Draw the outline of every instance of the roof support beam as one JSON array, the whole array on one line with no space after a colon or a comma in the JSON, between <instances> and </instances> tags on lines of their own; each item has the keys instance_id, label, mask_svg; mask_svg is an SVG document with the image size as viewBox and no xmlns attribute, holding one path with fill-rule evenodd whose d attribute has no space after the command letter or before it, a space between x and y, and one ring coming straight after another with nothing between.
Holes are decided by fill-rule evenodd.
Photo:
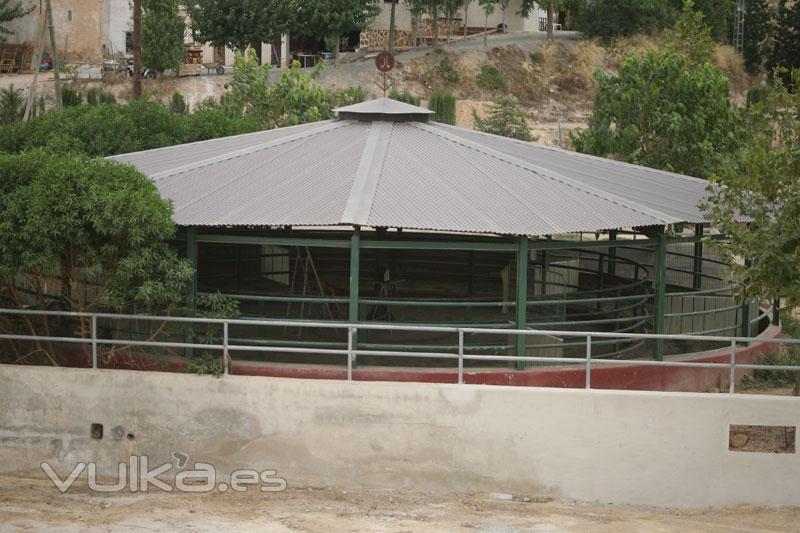
<instances>
[{"instance_id":1,"label":"roof support beam","mask_svg":"<svg viewBox=\"0 0 800 533\"><path fill-rule=\"evenodd\" d=\"M657 237L658 245L655 251L655 257L654 300L654 333L659 334L665 333L666 305L666 252L667 244L666 235L663 233ZM664 353L664 339L656 339L654 342L653 355L655 360L662 360Z\"/></svg>"},{"instance_id":2,"label":"roof support beam","mask_svg":"<svg viewBox=\"0 0 800 533\"><path fill-rule=\"evenodd\" d=\"M197 291L198 283L198 260L197 233L195 227L188 227L186 231L186 255L192 267L192 273L188 289L188 299L191 316L195 316L196 312ZM194 323L193 323L188 331L186 343L194 343ZM187 348L187 356L193 357L193 348Z\"/></svg>"},{"instance_id":3,"label":"roof support beam","mask_svg":"<svg viewBox=\"0 0 800 533\"><path fill-rule=\"evenodd\" d=\"M528 281L529 241L528 236L519 236L517 244L516 285L517 289L516 303L515 307L516 311L516 329L520 330L527 329L527 303ZM527 336L519 333L516 337L515 350L515 356L526 356ZM518 370L524 369L524 362L518 360L517 365Z\"/></svg>"}]
</instances>

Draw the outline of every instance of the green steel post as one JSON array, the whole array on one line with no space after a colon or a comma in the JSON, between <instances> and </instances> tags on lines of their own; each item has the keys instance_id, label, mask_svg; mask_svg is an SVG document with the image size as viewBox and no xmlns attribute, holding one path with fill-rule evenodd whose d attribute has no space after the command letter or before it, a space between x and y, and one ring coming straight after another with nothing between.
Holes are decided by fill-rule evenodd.
<instances>
[{"instance_id":1,"label":"green steel post","mask_svg":"<svg viewBox=\"0 0 800 533\"><path fill-rule=\"evenodd\" d=\"M516 329L526 329L527 325L527 295L528 285L527 280L529 253L529 241L527 236L520 236L518 242L517 259L516 272L517 270L516 324ZM518 357L526 355L526 335L518 334L516 340L516 349L515 353ZM518 370L524 369L524 363L518 360L517 365Z\"/></svg>"},{"instance_id":2,"label":"green steel post","mask_svg":"<svg viewBox=\"0 0 800 533\"><path fill-rule=\"evenodd\" d=\"M608 273L613 276L616 276L616 258L617 254L616 251L616 247L609 247L609 256ZM615 230L611 230L609 233L609 241L617 241L618 232Z\"/></svg>"},{"instance_id":3,"label":"green steel post","mask_svg":"<svg viewBox=\"0 0 800 533\"><path fill-rule=\"evenodd\" d=\"M746 337L750 337L750 301L745 297L742 298L741 325L741 336Z\"/></svg>"},{"instance_id":4,"label":"green steel post","mask_svg":"<svg viewBox=\"0 0 800 533\"><path fill-rule=\"evenodd\" d=\"M197 274L198 264L197 235L196 228L192 227L188 227L186 231L186 254L193 270L189 288L189 303L190 313L193 317L195 315L197 294L198 278ZM194 324L189 329L187 342L192 343L194 340ZM187 355L191 358L194 354L192 348L188 348Z\"/></svg>"},{"instance_id":5,"label":"green steel post","mask_svg":"<svg viewBox=\"0 0 800 533\"><path fill-rule=\"evenodd\" d=\"M358 323L359 319L359 303L358 299L359 295L360 257L360 226L355 226L350 241L350 267L349 290L349 322L353 324ZM357 350L357 332L353 336L353 348ZM354 367L356 362L353 362Z\"/></svg>"},{"instance_id":6,"label":"green steel post","mask_svg":"<svg viewBox=\"0 0 800 533\"><path fill-rule=\"evenodd\" d=\"M666 295L666 236L662 233L658 238L659 243L656 249L655 257L654 304L654 333L662 335L665 331ZM659 360L663 360L664 350L664 343L663 339L656 339L654 342L654 359Z\"/></svg>"},{"instance_id":7,"label":"green steel post","mask_svg":"<svg viewBox=\"0 0 800 533\"><path fill-rule=\"evenodd\" d=\"M740 335L744 337L750 337L750 302L743 293L742 297L741 314ZM752 263L749 259L745 259L745 267L749 269Z\"/></svg>"},{"instance_id":8,"label":"green steel post","mask_svg":"<svg viewBox=\"0 0 800 533\"><path fill-rule=\"evenodd\" d=\"M702 287L703 265L703 242L698 240L694 244L694 249L693 282L693 288L699 291ZM695 224L695 236L702 238L704 231L704 226L701 224Z\"/></svg>"}]
</instances>

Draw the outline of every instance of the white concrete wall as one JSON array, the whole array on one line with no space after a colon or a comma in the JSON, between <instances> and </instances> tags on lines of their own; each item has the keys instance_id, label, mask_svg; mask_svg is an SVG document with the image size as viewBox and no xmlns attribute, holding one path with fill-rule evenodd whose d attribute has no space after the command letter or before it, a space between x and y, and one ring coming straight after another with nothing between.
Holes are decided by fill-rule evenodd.
<instances>
[{"instance_id":1,"label":"white concrete wall","mask_svg":"<svg viewBox=\"0 0 800 533\"><path fill-rule=\"evenodd\" d=\"M538 23L539 11L535 8L529 18L525 20L517 14L520 10L521 0L511 0L507 9L506 20L509 31L538 31ZM467 12L467 24L472 27L483 27L485 20L485 16L478 0L471 0ZM395 13L396 21L396 27L400 30L411 31L412 18L406 4L402 1L397 4ZM374 29L389 29L391 4L381 1L379 4L381 11L368 27ZM498 5L493 13L488 17L488 27L493 28L502 22L502 12ZM464 13L463 6L456 16L463 21ZM428 19L428 15L423 15L424 19Z\"/></svg>"},{"instance_id":2,"label":"white concrete wall","mask_svg":"<svg viewBox=\"0 0 800 533\"><path fill-rule=\"evenodd\" d=\"M179 374L0 365L0 471L36 471L41 461L55 462L64 474L78 461L98 461L107 474L132 454L148 454L151 465L169 461L173 450L188 453L191 462L208 460L223 472L235 468L276 469L292 486L317 485L340 487L396 487L449 491L506 491L530 496L544 493L587 501L665 506L696 507L742 503L800 505L800 459L799 455L728 452L729 424L799 425L800 402L797 398L678 393L650 393L397 383L316 381L234 376L220 378ZM90 439L90 423L103 423L106 435L103 440Z\"/></svg>"}]
</instances>

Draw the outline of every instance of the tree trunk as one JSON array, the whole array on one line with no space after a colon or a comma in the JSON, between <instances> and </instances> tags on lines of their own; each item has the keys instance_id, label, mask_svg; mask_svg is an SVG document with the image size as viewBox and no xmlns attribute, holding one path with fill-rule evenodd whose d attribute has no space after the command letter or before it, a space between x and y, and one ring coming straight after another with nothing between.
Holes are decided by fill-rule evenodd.
<instances>
[{"instance_id":1,"label":"tree trunk","mask_svg":"<svg viewBox=\"0 0 800 533\"><path fill-rule=\"evenodd\" d=\"M412 20L411 41L411 46L415 48L417 47L418 32L418 17L413 16Z\"/></svg>"},{"instance_id":2,"label":"tree trunk","mask_svg":"<svg viewBox=\"0 0 800 533\"><path fill-rule=\"evenodd\" d=\"M502 10L502 30L504 34L506 30L507 7L507 4L503 4L502 6L501 4Z\"/></svg>"},{"instance_id":3,"label":"tree trunk","mask_svg":"<svg viewBox=\"0 0 800 533\"><path fill-rule=\"evenodd\" d=\"M464 5L464 18L463 22L464 26L463 30L463 34L465 38L468 36L468 8L470 1L471 0L465 0Z\"/></svg>"},{"instance_id":4,"label":"tree trunk","mask_svg":"<svg viewBox=\"0 0 800 533\"><path fill-rule=\"evenodd\" d=\"M484 28L483 43L485 49L487 47L488 31L488 13L485 13L485 21Z\"/></svg>"},{"instance_id":5,"label":"tree trunk","mask_svg":"<svg viewBox=\"0 0 800 533\"><path fill-rule=\"evenodd\" d=\"M438 5L434 4L431 9L431 17L432 37L432 41L433 47L438 46Z\"/></svg>"},{"instance_id":6,"label":"tree trunk","mask_svg":"<svg viewBox=\"0 0 800 533\"><path fill-rule=\"evenodd\" d=\"M452 28L453 18L449 16L447 26L447 42L451 41L452 32Z\"/></svg>"},{"instance_id":7,"label":"tree trunk","mask_svg":"<svg viewBox=\"0 0 800 533\"><path fill-rule=\"evenodd\" d=\"M549 0L547 7L547 41L554 41L554 5L553 0Z\"/></svg>"},{"instance_id":8,"label":"tree trunk","mask_svg":"<svg viewBox=\"0 0 800 533\"><path fill-rule=\"evenodd\" d=\"M142 67L141 31L142 4L142 0L133 0L133 40L134 56L133 89L133 96L135 100L142 96L142 83L141 79Z\"/></svg>"},{"instance_id":9,"label":"tree trunk","mask_svg":"<svg viewBox=\"0 0 800 533\"><path fill-rule=\"evenodd\" d=\"M391 3L390 17L389 32L388 40L389 38L388 49L390 53L394 54L395 50L395 45L396 21L395 17L397 0L393 0Z\"/></svg>"},{"instance_id":10,"label":"tree trunk","mask_svg":"<svg viewBox=\"0 0 800 533\"><path fill-rule=\"evenodd\" d=\"M340 50L341 36L337 35L335 40L334 57L334 64L338 65L339 64L340 56Z\"/></svg>"}]
</instances>

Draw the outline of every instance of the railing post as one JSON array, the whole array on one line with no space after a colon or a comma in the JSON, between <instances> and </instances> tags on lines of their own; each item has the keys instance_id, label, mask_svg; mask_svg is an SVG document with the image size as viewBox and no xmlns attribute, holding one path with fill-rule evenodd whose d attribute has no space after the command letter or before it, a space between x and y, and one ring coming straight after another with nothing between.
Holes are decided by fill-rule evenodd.
<instances>
[{"instance_id":1,"label":"railing post","mask_svg":"<svg viewBox=\"0 0 800 533\"><path fill-rule=\"evenodd\" d=\"M97 317L94 313L91 317L91 338L92 360L92 368L97 370L98 366L98 361L97 338Z\"/></svg>"},{"instance_id":2,"label":"railing post","mask_svg":"<svg viewBox=\"0 0 800 533\"><path fill-rule=\"evenodd\" d=\"M464 332L460 327L458 330L458 384L463 384L464 354Z\"/></svg>"},{"instance_id":3,"label":"railing post","mask_svg":"<svg viewBox=\"0 0 800 533\"><path fill-rule=\"evenodd\" d=\"M586 389L591 389L591 358L592 354L591 345L592 339L591 335L586 335L586 353L585 357L586 361L585 365L586 369L585 386Z\"/></svg>"},{"instance_id":4,"label":"railing post","mask_svg":"<svg viewBox=\"0 0 800 533\"><path fill-rule=\"evenodd\" d=\"M527 236L520 236L518 241L516 273L517 295L515 303L516 317L516 328L519 330L527 329L527 302L528 280L529 242ZM517 334L515 341L515 356L520 357L527 355L527 336L523 334ZM516 366L517 370L523 370L525 367L523 361L517 359Z\"/></svg>"},{"instance_id":5,"label":"railing post","mask_svg":"<svg viewBox=\"0 0 800 533\"><path fill-rule=\"evenodd\" d=\"M731 394L735 393L735 376L736 354L736 340L731 340L730 366L729 375L729 393Z\"/></svg>"},{"instance_id":6,"label":"railing post","mask_svg":"<svg viewBox=\"0 0 800 533\"><path fill-rule=\"evenodd\" d=\"M356 324L359 320L359 291L360 269L360 227L355 225L350 243L349 293L348 319L351 324ZM357 332L353 332L352 346L350 349L357 347L358 339ZM353 364L352 360L349 364Z\"/></svg>"},{"instance_id":7,"label":"railing post","mask_svg":"<svg viewBox=\"0 0 800 533\"><path fill-rule=\"evenodd\" d=\"M352 381L352 376L353 362L355 357L354 348L354 341L355 327L352 326L348 327L347 350L347 381Z\"/></svg>"},{"instance_id":8,"label":"railing post","mask_svg":"<svg viewBox=\"0 0 800 533\"><path fill-rule=\"evenodd\" d=\"M229 325L227 319L223 323L223 375L229 375L229 347L228 349L229 342L228 337Z\"/></svg>"},{"instance_id":9,"label":"railing post","mask_svg":"<svg viewBox=\"0 0 800 533\"><path fill-rule=\"evenodd\" d=\"M703 267L703 244L702 240L698 240L694 243L693 266L693 289L698 290L702 289ZM702 238L704 234L704 228L703 224L695 224L695 237Z\"/></svg>"}]
</instances>

